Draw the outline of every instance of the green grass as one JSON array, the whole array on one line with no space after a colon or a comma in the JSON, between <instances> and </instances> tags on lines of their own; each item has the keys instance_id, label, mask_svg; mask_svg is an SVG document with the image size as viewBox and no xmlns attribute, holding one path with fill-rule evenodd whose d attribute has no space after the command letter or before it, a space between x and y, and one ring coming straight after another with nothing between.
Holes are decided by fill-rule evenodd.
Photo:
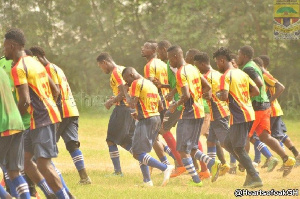
<instances>
[{"instance_id":1,"label":"green grass","mask_svg":"<svg viewBox=\"0 0 300 199\"><path fill-rule=\"evenodd\" d=\"M71 159L61 139L59 143L59 157L54 160L57 167L61 171L66 182L72 193L79 199L117 198L173 198L233 198L234 189L241 188L245 178L242 174L234 175L227 174L221 177L213 184L204 180L204 187L188 187L187 182L191 179L187 174L176 178L172 178L166 187L160 187L163 177L162 173L158 170L153 170L152 179L155 187L150 188L144 188L137 186L142 183L142 177L137 160L133 159L129 153L123 149L120 149L121 163L122 169L124 173L124 177L107 177L106 175L113 172L113 167L109 156L108 149L105 140L108 121L110 112L91 114L83 113L80 118L79 133L81 144L81 149L84 155L86 167L89 175L92 180L92 184L83 186L77 185L79 177ZM260 169L260 175L264 183L263 190L269 190L273 189L278 190L300 187L300 168L295 168L288 177L282 179L282 173L275 171L268 173L264 170ZM296 146L300 147L300 134L299 136L300 123L295 121L285 120L288 130L288 134L293 140ZM205 138L201 137L202 144L205 145ZM251 147L250 156L253 157L253 148ZM151 152L152 156L156 158L155 154ZM228 161L229 159L228 152L226 154ZM287 154L292 155L289 150ZM175 129L172 129L174 134Z\"/></svg>"}]
</instances>

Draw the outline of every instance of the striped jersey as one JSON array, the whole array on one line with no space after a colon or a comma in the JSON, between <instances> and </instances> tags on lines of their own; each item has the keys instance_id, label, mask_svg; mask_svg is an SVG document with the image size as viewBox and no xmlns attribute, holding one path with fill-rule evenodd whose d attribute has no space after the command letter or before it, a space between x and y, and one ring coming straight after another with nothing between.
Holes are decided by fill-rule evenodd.
<instances>
[{"instance_id":1,"label":"striped jersey","mask_svg":"<svg viewBox=\"0 0 300 199\"><path fill-rule=\"evenodd\" d=\"M254 82L246 73L239 69L229 69L220 77L220 90L227 90L229 93L228 98L230 114L230 124L242 123L252 121L255 119L255 113L253 109L250 97L249 89L250 85L255 86Z\"/></svg>"},{"instance_id":2,"label":"striped jersey","mask_svg":"<svg viewBox=\"0 0 300 199\"><path fill-rule=\"evenodd\" d=\"M167 64L161 60L157 58L153 58L145 65L144 70L144 77L148 79L151 78L156 78L163 84L168 84L168 79ZM165 101L165 96L168 94L169 90L168 88L160 88L158 91L160 95L163 104L163 108L166 109L169 107L169 103L166 99Z\"/></svg>"},{"instance_id":3,"label":"striped jersey","mask_svg":"<svg viewBox=\"0 0 300 199\"><path fill-rule=\"evenodd\" d=\"M112 89L114 97L115 95L116 97L119 93L120 92L118 87L121 85L125 85L125 83L122 77L122 73L125 68L124 66L118 66L114 68L111 74L110 81L110 85ZM124 97L124 99L116 104L117 105L124 105L126 104L126 100Z\"/></svg>"},{"instance_id":4,"label":"striped jersey","mask_svg":"<svg viewBox=\"0 0 300 199\"><path fill-rule=\"evenodd\" d=\"M263 77L265 81L266 85L266 88L267 94L269 98L273 96L275 93L275 84L279 81L276 79L267 71L268 72L263 73ZM275 117L283 115L283 112L279 103L277 99L275 99L271 104L271 117Z\"/></svg>"},{"instance_id":5,"label":"striped jersey","mask_svg":"<svg viewBox=\"0 0 300 199\"><path fill-rule=\"evenodd\" d=\"M28 110L31 116L30 129L34 129L56 123L61 121L60 113L56 104L54 101L50 87L47 73L45 67L39 62L33 58L29 56L22 56L12 69L12 76L16 87L24 84L28 84L30 98L31 100Z\"/></svg>"},{"instance_id":6,"label":"striped jersey","mask_svg":"<svg viewBox=\"0 0 300 199\"><path fill-rule=\"evenodd\" d=\"M180 95L182 95L181 87L188 86L190 95L190 97L184 104L184 109L181 118L184 119L195 119L202 118L205 116L203 103L202 94L202 90L201 77L202 75L196 67L192 65L188 64L184 65L179 68L176 74L177 90Z\"/></svg>"},{"instance_id":7,"label":"striped jersey","mask_svg":"<svg viewBox=\"0 0 300 199\"><path fill-rule=\"evenodd\" d=\"M216 96L216 92L220 90L220 79L222 75L221 73L215 70L212 69L208 71L204 76L211 86L212 90L212 97L211 99L207 101L211 111L211 121L229 116L230 115L229 108L226 102L219 100Z\"/></svg>"},{"instance_id":8,"label":"striped jersey","mask_svg":"<svg viewBox=\"0 0 300 199\"><path fill-rule=\"evenodd\" d=\"M138 120L148 118L154 116L159 115L158 109L158 105L160 100L160 98L157 87L150 81L144 78L140 78L132 82L132 83L129 89L130 95L133 97L138 97L139 99L138 103L137 104L136 109L138 116Z\"/></svg>"}]
</instances>

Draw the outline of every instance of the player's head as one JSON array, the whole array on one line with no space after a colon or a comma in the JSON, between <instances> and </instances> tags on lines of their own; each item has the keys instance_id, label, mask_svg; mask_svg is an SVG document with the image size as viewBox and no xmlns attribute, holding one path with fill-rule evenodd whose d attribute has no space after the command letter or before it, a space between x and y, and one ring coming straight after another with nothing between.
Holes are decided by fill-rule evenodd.
<instances>
[{"instance_id":1,"label":"player's head","mask_svg":"<svg viewBox=\"0 0 300 199\"><path fill-rule=\"evenodd\" d=\"M152 40L148 40L150 41L145 42L143 46L141 48L141 53L142 57L147 57L145 58L153 56L156 54L157 42Z\"/></svg>"},{"instance_id":2,"label":"player's head","mask_svg":"<svg viewBox=\"0 0 300 199\"><path fill-rule=\"evenodd\" d=\"M169 62L170 62L170 66L174 67L172 68L177 68L181 67L180 65L183 59L183 52L180 46L174 45L175 46L171 46L167 51L167 54Z\"/></svg>"},{"instance_id":3,"label":"player's head","mask_svg":"<svg viewBox=\"0 0 300 199\"><path fill-rule=\"evenodd\" d=\"M248 45L241 47L238 52L238 57L236 63L237 61L238 66L244 66L248 61L252 60L252 59L254 55L254 49L250 46L246 46Z\"/></svg>"},{"instance_id":4,"label":"player's head","mask_svg":"<svg viewBox=\"0 0 300 199\"><path fill-rule=\"evenodd\" d=\"M30 49L26 49L24 50L27 56L31 56L32 58L33 54L32 51Z\"/></svg>"},{"instance_id":5,"label":"player's head","mask_svg":"<svg viewBox=\"0 0 300 199\"><path fill-rule=\"evenodd\" d=\"M3 51L6 59L9 60L13 59L18 52L23 51L26 42L25 37L25 36L22 30L16 28L12 28L6 32L4 42L4 47Z\"/></svg>"},{"instance_id":6,"label":"player's head","mask_svg":"<svg viewBox=\"0 0 300 199\"><path fill-rule=\"evenodd\" d=\"M141 78L141 75L133 68L131 67L127 67L123 70L122 75L122 76L125 82L130 86L134 80Z\"/></svg>"},{"instance_id":7,"label":"player's head","mask_svg":"<svg viewBox=\"0 0 300 199\"><path fill-rule=\"evenodd\" d=\"M215 60L218 67L221 72L225 72L227 70L228 62L232 61L231 60L230 54L231 54L230 50L228 48L223 47L219 48L215 53L214 51L213 57Z\"/></svg>"},{"instance_id":8,"label":"player's head","mask_svg":"<svg viewBox=\"0 0 300 199\"><path fill-rule=\"evenodd\" d=\"M253 60L256 64L256 65L260 67L260 68L263 67L263 60L259 57L254 58Z\"/></svg>"},{"instance_id":9,"label":"player's head","mask_svg":"<svg viewBox=\"0 0 300 199\"><path fill-rule=\"evenodd\" d=\"M32 51L33 56L37 58L39 62L40 61L45 67L48 63L48 61L46 59L45 55L46 55L44 50L42 50L44 49L38 46L34 46L30 48L31 53Z\"/></svg>"},{"instance_id":10,"label":"player's head","mask_svg":"<svg viewBox=\"0 0 300 199\"><path fill-rule=\"evenodd\" d=\"M207 72L209 70L210 66L210 59L207 53L203 52L201 52L197 54L194 57L194 65L199 69L202 74Z\"/></svg>"},{"instance_id":11,"label":"player's head","mask_svg":"<svg viewBox=\"0 0 300 199\"><path fill-rule=\"evenodd\" d=\"M231 60L231 62L234 68L238 68L238 66L236 62L237 58L237 55L233 53L230 54Z\"/></svg>"},{"instance_id":12,"label":"player's head","mask_svg":"<svg viewBox=\"0 0 300 199\"><path fill-rule=\"evenodd\" d=\"M172 45L171 44L170 42L166 40L163 40L159 42L156 49L157 57L158 58L162 60L162 61L166 61L167 59L167 52L168 48Z\"/></svg>"},{"instance_id":13,"label":"player's head","mask_svg":"<svg viewBox=\"0 0 300 199\"><path fill-rule=\"evenodd\" d=\"M97 63L99 67L100 68L101 68L104 73L108 74L112 71L113 67L114 66L112 66L114 62L112 58L107 52L103 52L102 54L101 52L97 58Z\"/></svg>"},{"instance_id":14,"label":"player's head","mask_svg":"<svg viewBox=\"0 0 300 199\"><path fill-rule=\"evenodd\" d=\"M258 56L262 59L263 63L263 67L266 68L269 66L270 60L269 56L267 55L260 55L262 56Z\"/></svg>"},{"instance_id":15,"label":"player's head","mask_svg":"<svg viewBox=\"0 0 300 199\"><path fill-rule=\"evenodd\" d=\"M197 49L189 49L186 53L185 59L186 63L191 64L193 65L194 63L194 56L199 53L201 52Z\"/></svg>"}]
</instances>

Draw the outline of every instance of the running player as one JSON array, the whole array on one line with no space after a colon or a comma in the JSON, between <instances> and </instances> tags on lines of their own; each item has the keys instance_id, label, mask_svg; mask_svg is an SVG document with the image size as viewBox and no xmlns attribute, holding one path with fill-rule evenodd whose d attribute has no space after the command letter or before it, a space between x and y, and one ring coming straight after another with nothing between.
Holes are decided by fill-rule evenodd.
<instances>
[{"instance_id":1,"label":"running player","mask_svg":"<svg viewBox=\"0 0 300 199\"><path fill-rule=\"evenodd\" d=\"M148 166L154 167L159 169L164 172L164 179L161 186L164 186L168 183L171 173L174 168L174 165L167 165L160 162L155 159L148 154L151 150L154 142L157 137L159 131L161 127L161 121L159 111L159 105L162 109L159 95L158 90L154 84L150 81L142 77L134 68L128 67L123 70L122 75L126 83L130 86L129 90L130 96L129 100L127 101L131 108L136 108L136 112L131 115L138 120L134 133L132 143L132 149L133 157L140 162L140 166L143 176L144 186L153 186L153 182L151 181L150 174Z\"/></svg>"},{"instance_id":2,"label":"running player","mask_svg":"<svg viewBox=\"0 0 300 199\"><path fill-rule=\"evenodd\" d=\"M79 174L80 178L79 184L83 185L87 184L91 184L91 181L87 174L85 167L82 151L79 149L80 143L78 137L78 123L79 113L69 85L66 77L62 69L54 64L49 62L45 56L44 50L41 47L35 46L30 48L30 49L33 54L44 66L48 74L56 85L60 91L60 93L57 102L56 102L60 112L62 118L62 122L59 125L58 129L56 133L56 142L58 142L61 136L64 141L66 148L70 154L73 160L73 162Z\"/></svg>"},{"instance_id":3,"label":"running player","mask_svg":"<svg viewBox=\"0 0 300 199\"><path fill-rule=\"evenodd\" d=\"M17 190L17 195L22 199L30 199L30 195L28 186L25 180L19 173L23 169L24 163L24 145L23 134L24 126L21 117L14 100L11 91L11 86L10 81L5 71L0 67L0 132L0 164L2 168L6 169L10 180L13 185L14 189ZM11 198L9 194L6 192L2 186L0 186L0 198L6 199L7 198ZM4 46L4 51L6 52L8 46ZM7 53L4 54L7 55Z\"/></svg>"},{"instance_id":4,"label":"running player","mask_svg":"<svg viewBox=\"0 0 300 199\"><path fill-rule=\"evenodd\" d=\"M107 135L106 141L109 149L109 153L114 167L114 171L113 175L119 176L123 176L120 163L119 151L117 145L121 146L128 151L131 152L132 142L132 138L135 126L134 121L130 114L134 112L134 110L127 106L126 100L125 98L127 94L128 89L125 85L125 83L122 77L122 73L125 67L117 65L112 58L108 53L101 53L97 58L98 65L102 70L105 74L111 74L110 81L110 85L112 89L114 97L110 99L105 103L105 108L110 109L114 104L115 107L110 118L108 126Z\"/></svg>"},{"instance_id":5,"label":"running player","mask_svg":"<svg viewBox=\"0 0 300 199\"><path fill-rule=\"evenodd\" d=\"M221 47L214 53L213 57L216 61L218 67L220 71L224 73L220 79L220 91L217 92L216 95L221 101L229 101L230 119L230 126L229 131L225 139L224 144L226 149L245 167L247 174L245 182L243 186L251 188L264 186L258 174L253 166L250 158L245 149L246 144L249 130L249 122L255 120L255 114L251 104L250 96L255 96L259 94L259 91L254 82L250 79L248 75L239 69L235 69L231 62L230 52L228 49Z\"/></svg>"},{"instance_id":6,"label":"running player","mask_svg":"<svg viewBox=\"0 0 300 199\"><path fill-rule=\"evenodd\" d=\"M177 143L177 150L180 153L183 163L193 180L190 183L191 186L202 186L202 182L199 177L195 169L191 156L194 156L197 160L205 162L211 171L212 177L212 183L217 179L220 166L221 165L219 161L215 160L204 154L198 149L198 142L200 134L200 130L203 123L204 111L202 97L208 100L211 96L211 88L209 84L199 72L195 66L186 63L183 57L183 52L180 46L171 46L168 50L168 58L171 66L178 69L176 76L177 90L180 95L180 99L176 102L170 105L169 110L170 112L174 112L178 106L183 105L184 109L181 118L178 122L176 131Z\"/></svg>"},{"instance_id":7,"label":"running player","mask_svg":"<svg viewBox=\"0 0 300 199\"><path fill-rule=\"evenodd\" d=\"M243 71L247 73L250 77L256 84L260 91L260 95L251 98L252 103L255 113L255 120L252 125L249 135L249 137L253 137L254 131L259 138L263 142L279 155L282 158L284 165L283 177L287 176L291 171L296 161L294 158L288 156L282 148L277 140L271 136L270 121L270 117L271 113L270 104L268 97L266 93L265 85L263 77L262 72L256 64L252 60L254 53L254 49L250 46L243 46L238 53L237 64L241 67Z\"/></svg>"},{"instance_id":8,"label":"running player","mask_svg":"<svg viewBox=\"0 0 300 199\"><path fill-rule=\"evenodd\" d=\"M52 80L49 78L45 69L41 64L30 56L26 56L24 51L25 39L24 33L20 29L12 28L5 35L4 46L5 58L12 59L15 64L12 69L12 74L19 98L18 101L18 107L21 114L25 114L28 110L31 116L30 132L25 137L25 171L34 182L36 182L31 175L32 173L37 174L39 179L44 179L37 171L41 172L50 187L54 192L58 198L69 198L69 197L51 163L51 158L57 157L57 148L55 140L55 129L54 124L61 121L59 111L55 103L58 94L58 90ZM37 167L32 160L32 159L33 155L37 161Z\"/></svg>"},{"instance_id":9,"label":"running player","mask_svg":"<svg viewBox=\"0 0 300 199\"><path fill-rule=\"evenodd\" d=\"M206 102L208 102L211 114L209 134L207 138L207 152L210 157L215 158L216 154L216 143L219 142L223 148L224 146L224 141L227 134L229 130L229 116L230 114L229 109L226 103L220 100L216 97L216 92L219 91L221 73L215 70L211 66L209 57L206 53L202 52L195 55L194 58L194 65L198 68L205 78L209 83L212 88L212 98ZM224 156L220 156L222 157L220 160L222 164L220 171L220 176L225 174L229 171L230 167L226 162Z\"/></svg>"}]
</instances>

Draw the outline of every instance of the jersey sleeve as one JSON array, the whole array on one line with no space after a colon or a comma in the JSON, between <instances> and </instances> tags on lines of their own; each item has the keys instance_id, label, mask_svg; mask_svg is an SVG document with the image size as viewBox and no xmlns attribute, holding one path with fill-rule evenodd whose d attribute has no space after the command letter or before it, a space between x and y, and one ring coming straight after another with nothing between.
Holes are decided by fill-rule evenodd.
<instances>
[{"instance_id":1,"label":"jersey sleeve","mask_svg":"<svg viewBox=\"0 0 300 199\"><path fill-rule=\"evenodd\" d=\"M22 85L27 83L26 70L25 72L24 67L18 65L18 66L13 67L12 70L12 75L15 87L16 86Z\"/></svg>"},{"instance_id":2,"label":"jersey sleeve","mask_svg":"<svg viewBox=\"0 0 300 199\"><path fill-rule=\"evenodd\" d=\"M121 76L121 75L120 71L116 70L113 70L112 74L113 78L115 81L113 82L116 82L117 87L124 84L124 82Z\"/></svg>"},{"instance_id":3,"label":"jersey sleeve","mask_svg":"<svg viewBox=\"0 0 300 199\"><path fill-rule=\"evenodd\" d=\"M271 74L265 73L264 72L263 77L265 81L266 84L267 82L268 86L272 87L276 86L275 85L278 81L278 80L274 78Z\"/></svg>"},{"instance_id":4,"label":"jersey sleeve","mask_svg":"<svg viewBox=\"0 0 300 199\"><path fill-rule=\"evenodd\" d=\"M248 67L243 70L246 74L248 74L251 79L253 80L257 78L259 76L256 72L252 67Z\"/></svg>"},{"instance_id":5,"label":"jersey sleeve","mask_svg":"<svg viewBox=\"0 0 300 199\"><path fill-rule=\"evenodd\" d=\"M145 78L154 78L155 76L155 66L153 65L153 61L149 63L144 67L144 74Z\"/></svg>"},{"instance_id":6,"label":"jersey sleeve","mask_svg":"<svg viewBox=\"0 0 300 199\"><path fill-rule=\"evenodd\" d=\"M220 78L220 90L225 90L229 91L230 89L230 78L228 74L229 73L227 73L223 74Z\"/></svg>"},{"instance_id":7,"label":"jersey sleeve","mask_svg":"<svg viewBox=\"0 0 300 199\"><path fill-rule=\"evenodd\" d=\"M49 73L47 69L47 72L49 76L50 76L54 83L55 84L59 84L59 81L58 74L54 67L49 67Z\"/></svg>"},{"instance_id":8,"label":"jersey sleeve","mask_svg":"<svg viewBox=\"0 0 300 199\"><path fill-rule=\"evenodd\" d=\"M181 69L183 70L179 70L176 75L177 75L177 83L179 86L181 88L187 85L188 85L187 75L185 75L183 71L184 71L184 68Z\"/></svg>"},{"instance_id":9,"label":"jersey sleeve","mask_svg":"<svg viewBox=\"0 0 300 199\"><path fill-rule=\"evenodd\" d=\"M139 97L140 95L141 89L141 85L138 80L134 80L136 81L132 82L132 84L129 90L131 97Z\"/></svg>"},{"instance_id":10,"label":"jersey sleeve","mask_svg":"<svg viewBox=\"0 0 300 199\"><path fill-rule=\"evenodd\" d=\"M256 84L250 77L249 80L249 85L253 86L254 88L256 85Z\"/></svg>"}]
</instances>

